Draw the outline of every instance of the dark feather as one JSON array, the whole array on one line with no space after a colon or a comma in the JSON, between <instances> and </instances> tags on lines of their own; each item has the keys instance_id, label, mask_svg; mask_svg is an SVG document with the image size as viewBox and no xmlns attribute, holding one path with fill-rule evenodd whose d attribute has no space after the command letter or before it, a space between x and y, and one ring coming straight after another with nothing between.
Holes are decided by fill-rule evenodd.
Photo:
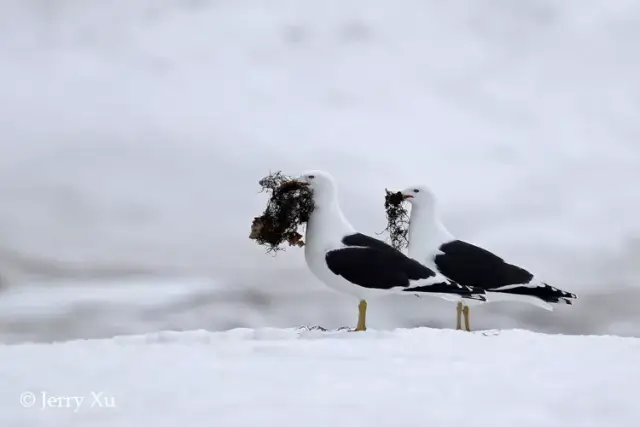
<instances>
[{"instance_id":1,"label":"dark feather","mask_svg":"<svg viewBox=\"0 0 640 427\"><path fill-rule=\"evenodd\" d=\"M463 241L455 240L444 244L439 248L442 253L435 256L435 263L439 271L449 278L461 284L477 286L486 289L508 285L528 283L533 277L531 273L519 267L506 263L503 259L484 249Z\"/></svg>"},{"instance_id":2,"label":"dark feather","mask_svg":"<svg viewBox=\"0 0 640 427\"><path fill-rule=\"evenodd\" d=\"M562 298L577 298L574 294L569 293L543 283L530 283L534 278L533 274L522 268L508 263L498 256L482 248L460 240L444 243L440 248L441 254L436 255L434 261L440 273L461 285L476 286L489 291L538 297L548 302L558 302Z\"/></svg>"}]
</instances>

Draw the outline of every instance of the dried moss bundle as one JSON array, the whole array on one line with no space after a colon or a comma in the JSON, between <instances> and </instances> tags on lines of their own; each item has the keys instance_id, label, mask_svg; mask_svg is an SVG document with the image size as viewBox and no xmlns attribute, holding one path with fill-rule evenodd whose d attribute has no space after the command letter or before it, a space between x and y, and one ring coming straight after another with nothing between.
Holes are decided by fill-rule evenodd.
<instances>
[{"instance_id":1,"label":"dried moss bundle","mask_svg":"<svg viewBox=\"0 0 640 427\"><path fill-rule=\"evenodd\" d=\"M385 198L385 208L387 220L387 226L384 231L388 232L390 237L391 245L397 249L402 250L408 246L408 237L409 215L407 210L403 202L404 198L401 192L391 192L385 188L386 195Z\"/></svg>"},{"instance_id":2,"label":"dried moss bundle","mask_svg":"<svg viewBox=\"0 0 640 427\"><path fill-rule=\"evenodd\" d=\"M306 184L285 175L278 171L260 179L259 184L262 188L261 192L267 191L270 195L265 212L260 216L254 218L249 239L256 240L258 244L267 246L267 253L276 252L284 249L279 246L286 241L291 246L304 246L302 235L297 230L307 222L314 207L312 193Z\"/></svg>"}]
</instances>

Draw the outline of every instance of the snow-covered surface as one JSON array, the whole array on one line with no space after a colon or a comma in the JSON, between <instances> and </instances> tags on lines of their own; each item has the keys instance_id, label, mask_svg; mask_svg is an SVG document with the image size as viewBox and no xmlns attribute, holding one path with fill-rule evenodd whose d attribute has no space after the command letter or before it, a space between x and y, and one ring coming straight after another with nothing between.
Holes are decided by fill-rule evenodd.
<instances>
[{"instance_id":1,"label":"snow-covered surface","mask_svg":"<svg viewBox=\"0 0 640 427\"><path fill-rule=\"evenodd\" d=\"M640 340L636 338L546 335L517 330L485 335L423 328L360 333L307 331L300 335L294 329L238 329L218 334L204 331L170 332L65 343L0 346L1 407L0 422L3 426L56 427L67 425L130 427L145 425L160 427L182 425L192 427L318 426L339 425L375 427L406 425L493 427L610 427L636 427L640 412L634 387L640 380Z\"/></svg>"},{"instance_id":2,"label":"snow-covered surface","mask_svg":"<svg viewBox=\"0 0 640 427\"><path fill-rule=\"evenodd\" d=\"M227 318L215 317L193 302L191 311L158 310L151 326L141 300L138 314L133 304L96 322L89 314L98 309L86 304L55 320L68 325L86 322L82 331L60 333L66 337L108 335L117 319L127 319L117 330L132 333L162 324L176 328L246 326L293 326L307 321L322 324L352 322L353 303L325 291L305 269L301 250L271 258L247 238L251 219L265 207L256 182L271 169L294 173L311 168L326 168L341 182L341 204L356 228L370 234L384 229L383 190L422 182L432 186L442 201L444 219L456 235L481 244L536 272L551 283L580 295L579 305L552 316L520 306L489 306L473 317L488 327L522 327L567 332L640 334L639 301L640 203L634 183L640 182L640 4L634 0L607 2L599 0L447 1L429 0L375 1L123 0L83 1L8 0L0 4L0 273L3 289L35 281L82 277L90 294L94 280L135 274L204 277L237 297ZM413 322L450 324L451 309L411 302L403 309L386 300L374 311L378 327L410 326ZM48 340L55 329L35 318L31 322L2 319L2 335L18 333ZM258 293L269 304L256 303L250 296ZM296 288L295 305L284 294Z\"/></svg>"}]
</instances>

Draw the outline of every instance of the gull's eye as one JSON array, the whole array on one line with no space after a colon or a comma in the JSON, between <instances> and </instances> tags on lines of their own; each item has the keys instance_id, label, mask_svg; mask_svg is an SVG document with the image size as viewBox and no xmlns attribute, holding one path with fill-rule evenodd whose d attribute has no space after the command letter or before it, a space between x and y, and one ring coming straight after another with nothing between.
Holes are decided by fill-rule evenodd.
<instances>
[{"instance_id":1,"label":"gull's eye","mask_svg":"<svg viewBox=\"0 0 640 427\"><path fill-rule=\"evenodd\" d=\"M313 175L309 175L308 177L309 179L313 179L316 177Z\"/></svg>"},{"instance_id":2,"label":"gull's eye","mask_svg":"<svg viewBox=\"0 0 640 427\"><path fill-rule=\"evenodd\" d=\"M415 193L419 193L420 190L418 189L414 189L413 192Z\"/></svg>"}]
</instances>

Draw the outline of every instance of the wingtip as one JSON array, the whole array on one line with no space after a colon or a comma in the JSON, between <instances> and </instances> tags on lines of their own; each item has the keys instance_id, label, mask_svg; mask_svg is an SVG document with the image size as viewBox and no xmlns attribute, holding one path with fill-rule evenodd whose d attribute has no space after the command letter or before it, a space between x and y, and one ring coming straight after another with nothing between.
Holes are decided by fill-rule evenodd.
<instances>
[{"instance_id":1,"label":"wingtip","mask_svg":"<svg viewBox=\"0 0 640 427\"><path fill-rule=\"evenodd\" d=\"M577 295L560 289L556 287L550 285L546 283L543 283L544 286L546 286L552 290L561 294L560 298L565 299L578 299ZM571 304L570 302L567 303Z\"/></svg>"}]
</instances>

